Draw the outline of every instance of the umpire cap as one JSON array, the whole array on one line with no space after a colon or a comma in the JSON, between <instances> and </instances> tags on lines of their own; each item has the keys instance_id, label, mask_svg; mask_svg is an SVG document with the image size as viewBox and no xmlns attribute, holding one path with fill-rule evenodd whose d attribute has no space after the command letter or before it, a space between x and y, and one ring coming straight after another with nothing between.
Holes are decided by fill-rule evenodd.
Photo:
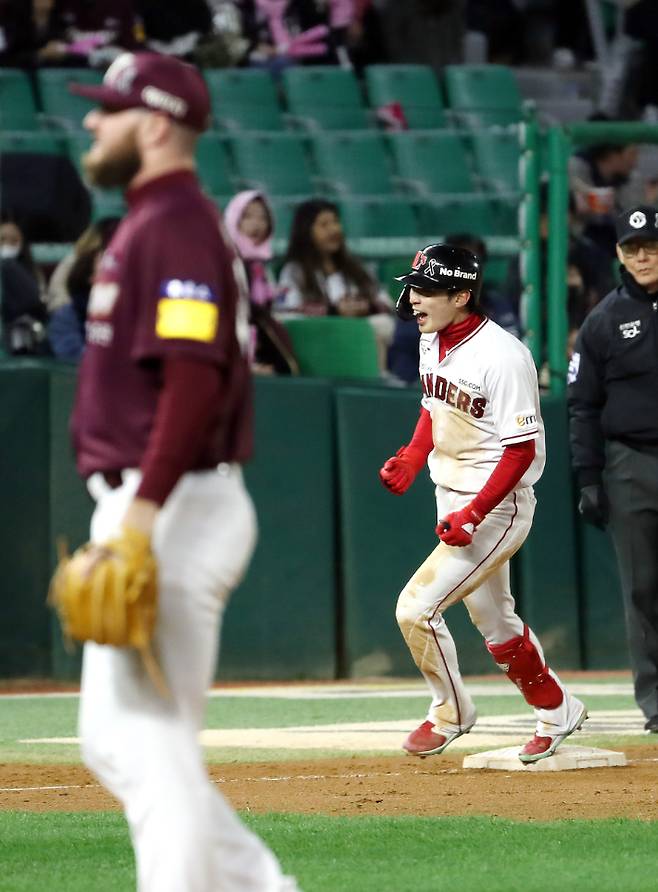
<instances>
[{"instance_id":1,"label":"umpire cap","mask_svg":"<svg viewBox=\"0 0 658 892\"><path fill-rule=\"evenodd\" d=\"M634 239L650 241L658 241L658 208L647 205L639 205L626 210L617 217L616 224L617 243L621 245Z\"/></svg>"},{"instance_id":2,"label":"umpire cap","mask_svg":"<svg viewBox=\"0 0 658 892\"><path fill-rule=\"evenodd\" d=\"M452 293L469 290L472 296L471 301L473 305L478 301L482 285L482 266L478 257L467 249L444 244L432 244L418 251L412 263L412 271L395 279L405 284L396 304L396 312L401 319L410 320L414 316L409 297L411 287L426 291L445 291Z\"/></svg>"}]
</instances>

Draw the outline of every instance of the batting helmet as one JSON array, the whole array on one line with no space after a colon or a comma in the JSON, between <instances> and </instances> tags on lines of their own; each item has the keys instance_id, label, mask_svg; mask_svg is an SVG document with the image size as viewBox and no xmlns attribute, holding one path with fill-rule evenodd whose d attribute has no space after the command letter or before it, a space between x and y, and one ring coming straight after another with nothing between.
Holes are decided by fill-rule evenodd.
<instances>
[{"instance_id":1,"label":"batting helmet","mask_svg":"<svg viewBox=\"0 0 658 892\"><path fill-rule=\"evenodd\" d=\"M432 244L418 251L412 263L412 268L410 272L395 279L405 284L396 304L396 310L399 317L406 320L412 320L414 316L410 301L409 292L412 287L425 291L445 291L452 293L468 290L472 294L471 304L477 304L482 284L482 265L477 256L467 249L444 244Z\"/></svg>"}]
</instances>

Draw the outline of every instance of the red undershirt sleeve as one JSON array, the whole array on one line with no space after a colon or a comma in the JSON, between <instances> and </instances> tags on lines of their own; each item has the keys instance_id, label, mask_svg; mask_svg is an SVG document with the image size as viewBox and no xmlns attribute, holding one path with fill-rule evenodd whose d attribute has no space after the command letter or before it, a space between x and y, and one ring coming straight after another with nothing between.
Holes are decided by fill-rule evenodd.
<instances>
[{"instance_id":1,"label":"red undershirt sleeve","mask_svg":"<svg viewBox=\"0 0 658 892\"><path fill-rule=\"evenodd\" d=\"M419 471L427 461L427 457L434 447L433 439L431 415L429 411L423 407L420 412L419 418L411 440L404 450L405 454Z\"/></svg>"},{"instance_id":2,"label":"red undershirt sleeve","mask_svg":"<svg viewBox=\"0 0 658 892\"><path fill-rule=\"evenodd\" d=\"M520 443L504 447L502 456L485 484L472 501L471 506L475 512L483 517L499 504L506 495L510 493L530 466L535 456L535 440L527 440Z\"/></svg>"},{"instance_id":3,"label":"red undershirt sleeve","mask_svg":"<svg viewBox=\"0 0 658 892\"><path fill-rule=\"evenodd\" d=\"M162 505L181 476L193 467L209 423L216 417L222 391L220 373L216 365L206 361L184 357L170 356L163 361L163 387L159 397L154 423L141 466L142 479L136 495Z\"/></svg>"}]
</instances>

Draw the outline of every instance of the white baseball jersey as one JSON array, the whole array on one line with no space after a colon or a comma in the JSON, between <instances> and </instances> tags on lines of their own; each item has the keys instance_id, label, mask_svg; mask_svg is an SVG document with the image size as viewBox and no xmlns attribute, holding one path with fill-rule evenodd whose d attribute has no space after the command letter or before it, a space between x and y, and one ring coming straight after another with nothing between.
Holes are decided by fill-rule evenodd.
<instances>
[{"instance_id":1,"label":"white baseball jersey","mask_svg":"<svg viewBox=\"0 0 658 892\"><path fill-rule=\"evenodd\" d=\"M443 360L439 361L439 333L421 334L419 371L423 390L422 405L431 413L434 447L428 458L430 474L435 484L460 492L477 493L485 484L501 457L504 447L532 439L536 441L535 459L514 489L519 489L533 484L540 478L545 462L545 443L543 422L541 417L536 369L530 352L520 341L489 319L484 318L479 326L447 352Z\"/></svg>"}]
</instances>

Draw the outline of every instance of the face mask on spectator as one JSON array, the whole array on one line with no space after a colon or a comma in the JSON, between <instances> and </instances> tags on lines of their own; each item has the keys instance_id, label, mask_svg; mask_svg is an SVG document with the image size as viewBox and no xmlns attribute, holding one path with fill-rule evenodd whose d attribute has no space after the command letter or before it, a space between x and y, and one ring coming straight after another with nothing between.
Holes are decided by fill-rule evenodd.
<instances>
[{"instance_id":1,"label":"face mask on spectator","mask_svg":"<svg viewBox=\"0 0 658 892\"><path fill-rule=\"evenodd\" d=\"M16 245L5 244L0 246L0 259L13 259L17 258L20 252L20 246Z\"/></svg>"}]
</instances>

